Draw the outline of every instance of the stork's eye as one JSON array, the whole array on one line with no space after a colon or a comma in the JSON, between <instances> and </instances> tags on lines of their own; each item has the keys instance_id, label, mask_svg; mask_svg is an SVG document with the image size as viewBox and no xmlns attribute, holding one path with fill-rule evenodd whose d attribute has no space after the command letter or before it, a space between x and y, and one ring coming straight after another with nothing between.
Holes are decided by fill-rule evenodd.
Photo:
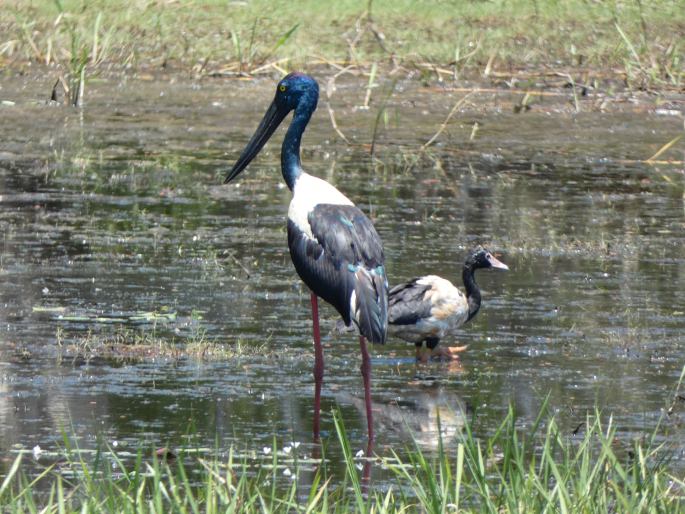
<instances>
[{"instance_id":1,"label":"stork's eye","mask_svg":"<svg viewBox=\"0 0 685 514\"><path fill-rule=\"evenodd\" d=\"M285 92L287 88L285 84L281 84L279 85L279 89L281 92Z\"/></svg>"}]
</instances>

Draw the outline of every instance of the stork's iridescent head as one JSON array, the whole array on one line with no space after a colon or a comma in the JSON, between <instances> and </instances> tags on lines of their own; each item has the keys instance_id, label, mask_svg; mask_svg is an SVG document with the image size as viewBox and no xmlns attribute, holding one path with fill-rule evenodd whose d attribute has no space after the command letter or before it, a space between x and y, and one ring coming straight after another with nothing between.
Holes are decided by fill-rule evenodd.
<instances>
[{"instance_id":1,"label":"stork's iridescent head","mask_svg":"<svg viewBox=\"0 0 685 514\"><path fill-rule=\"evenodd\" d=\"M281 79L277 85L274 99L268 109L258 127L237 161L226 177L224 183L229 182L239 175L259 152L286 116L292 111L305 114L307 121L316 108L319 92L319 87L316 81L310 76L297 72L293 72Z\"/></svg>"},{"instance_id":2,"label":"stork's iridescent head","mask_svg":"<svg viewBox=\"0 0 685 514\"><path fill-rule=\"evenodd\" d=\"M318 101L319 89L318 83L312 77L302 73L294 72L289 74L278 83L274 100L280 110L284 110L288 112L296 109L300 106L314 110Z\"/></svg>"}]
</instances>

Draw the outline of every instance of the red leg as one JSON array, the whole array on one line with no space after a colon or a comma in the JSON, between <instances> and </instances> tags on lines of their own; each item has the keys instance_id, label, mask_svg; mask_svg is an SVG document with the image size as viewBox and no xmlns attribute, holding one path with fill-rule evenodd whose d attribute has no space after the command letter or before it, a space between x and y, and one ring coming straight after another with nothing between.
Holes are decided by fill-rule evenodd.
<instances>
[{"instance_id":1,"label":"red leg","mask_svg":"<svg viewBox=\"0 0 685 514\"><path fill-rule=\"evenodd\" d=\"M364 336L360 336L359 340L362 357L361 371L364 384L367 421L368 435L369 441L374 441L373 418L371 402L370 386L371 376L371 365L370 358Z\"/></svg>"},{"instance_id":2,"label":"red leg","mask_svg":"<svg viewBox=\"0 0 685 514\"><path fill-rule=\"evenodd\" d=\"M373 454L374 442L372 439L369 439L367 444L366 455L366 460L363 466L362 473L362 490L364 494L366 494L368 485L370 483L372 463L373 462L372 458Z\"/></svg>"},{"instance_id":3,"label":"red leg","mask_svg":"<svg viewBox=\"0 0 685 514\"><path fill-rule=\"evenodd\" d=\"M318 298L312 291L311 296L312 313L315 359L314 373L315 385L314 410L313 429L314 440L319 442L320 434L320 404L321 390L324 372L323 352L320 338L320 334L318 310Z\"/></svg>"}]
</instances>

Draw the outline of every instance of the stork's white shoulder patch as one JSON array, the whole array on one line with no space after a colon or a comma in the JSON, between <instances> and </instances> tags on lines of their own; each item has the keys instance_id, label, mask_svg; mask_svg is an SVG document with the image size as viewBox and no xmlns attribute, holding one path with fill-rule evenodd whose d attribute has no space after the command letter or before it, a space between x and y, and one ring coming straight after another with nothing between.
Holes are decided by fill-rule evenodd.
<instances>
[{"instance_id":1,"label":"stork's white shoulder patch","mask_svg":"<svg viewBox=\"0 0 685 514\"><path fill-rule=\"evenodd\" d=\"M288 217L296 226L310 237L313 237L308 220L309 213L319 204L347 205L355 205L349 199L328 182L303 172L296 181L293 190L293 197L289 206Z\"/></svg>"}]
</instances>

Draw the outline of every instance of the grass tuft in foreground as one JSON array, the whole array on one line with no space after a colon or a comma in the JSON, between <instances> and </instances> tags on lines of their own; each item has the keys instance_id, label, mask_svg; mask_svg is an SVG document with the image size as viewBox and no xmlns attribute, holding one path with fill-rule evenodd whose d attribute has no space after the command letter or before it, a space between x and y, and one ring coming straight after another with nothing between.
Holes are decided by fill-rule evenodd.
<instances>
[{"instance_id":1,"label":"grass tuft in foreground","mask_svg":"<svg viewBox=\"0 0 685 514\"><path fill-rule=\"evenodd\" d=\"M112 449L99 453L88 463L66 443L65 461L31 477L23 472L24 455L18 455L0 483L0 501L4 512L108 512L128 513L203 512L471 512L680 512L685 504L685 483L668 469L669 450L654 443L659 428L648 438L635 441L630 449L620 449L611 417L604 423L599 414L588 418L584 435L562 435L554 419L541 414L531 428L523 431L512 408L492 437L480 439L469 428L454 440L443 441L435 455L424 453L418 446L406 456L372 460L373 467L389 470L396 482L383 492L362 479L363 458L351 455L349 439L339 414L334 415L337 439L344 449L344 478L335 480L328 461L300 461L277 451L276 444L265 460L237 455L231 450L225 459L190 459L181 451L177 460L168 462L144 458L141 452L132 463L122 461ZM300 481L304 475L313 477L307 485ZM312 463L318 468L310 475Z\"/></svg>"},{"instance_id":2,"label":"grass tuft in foreground","mask_svg":"<svg viewBox=\"0 0 685 514\"><path fill-rule=\"evenodd\" d=\"M552 417L544 428L540 418L528 434L518 429L515 413L511 409L493 437L483 441L473 436L467 424L465 435L453 453L441 450L436 460L429 460L419 450L409 454L409 464L396 467L397 475L406 482L417 499L415 505L429 512L444 512L459 508L490 512L674 512L685 504L685 484L667 471L668 453L663 446L637 441L626 451L620 451L615 427L610 418L605 425L598 414L586 422L587 430L584 436L570 437L561 434ZM410 498L403 498L403 502L411 502Z\"/></svg>"}]
</instances>

